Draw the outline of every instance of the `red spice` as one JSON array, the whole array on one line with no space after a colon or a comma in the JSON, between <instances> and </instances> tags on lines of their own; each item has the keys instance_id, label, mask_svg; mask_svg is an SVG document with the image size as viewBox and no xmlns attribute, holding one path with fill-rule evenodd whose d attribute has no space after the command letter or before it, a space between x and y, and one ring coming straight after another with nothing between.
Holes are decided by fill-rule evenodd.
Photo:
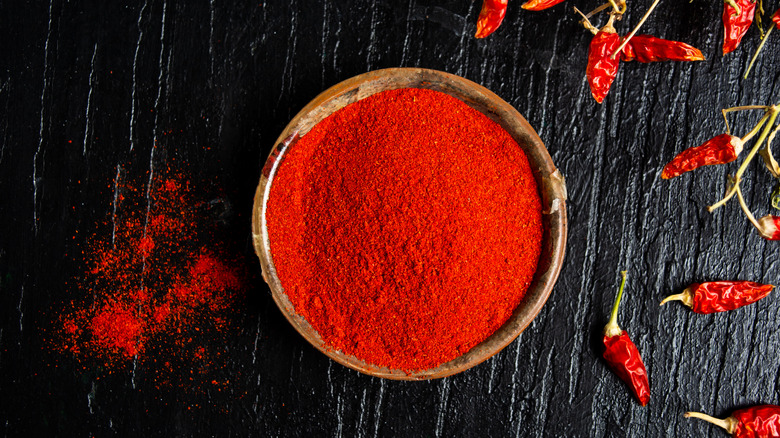
<instances>
[{"instance_id":1,"label":"red spice","mask_svg":"<svg viewBox=\"0 0 780 438\"><path fill-rule=\"evenodd\" d=\"M623 292L625 287L627 271L621 271L622 279L619 290L614 303L610 319L604 329L604 335L602 341L604 346L603 357L614 373L626 383L642 406L646 406L650 399L650 385L647 371L637 347L630 338L626 331L621 329L617 323L617 316Z\"/></svg>"},{"instance_id":2,"label":"red spice","mask_svg":"<svg viewBox=\"0 0 780 438\"><path fill-rule=\"evenodd\" d=\"M320 122L288 151L274 179L266 212L273 259L280 280L296 310L313 325L327 345L375 365L407 370L431 368L458 357L491 335L511 316L530 284L538 262L542 238L541 203L528 160L519 145L500 126L461 101L438 91L419 89L403 89L379 93L348 106Z\"/></svg>"},{"instance_id":3,"label":"red spice","mask_svg":"<svg viewBox=\"0 0 780 438\"><path fill-rule=\"evenodd\" d=\"M730 163L736 160L743 149L744 143L741 138L728 134L721 134L698 146L687 149L675 156L664 168L661 175L661 179L670 179L678 176L684 173L694 170L706 165L713 165Z\"/></svg>"},{"instance_id":4,"label":"red spice","mask_svg":"<svg viewBox=\"0 0 780 438\"><path fill-rule=\"evenodd\" d=\"M134 312L128 309L124 305L115 302L100 308L90 320L88 328L91 331L93 346L111 353L117 353L132 357L138 354L143 347L145 339L145 325L143 320Z\"/></svg>"},{"instance_id":5,"label":"red spice","mask_svg":"<svg viewBox=\"0 0 780 438\"><path fill-rule=\"evenodd\" d=\"M735 50L741 42L741 40L747 32L753 22L756 7L756 3L751 0L725 0L722 18L724 29L723 55L725 55Z\"/></svg>"},{"instance_id":6,"label":"red spice","mask_svg":"<svg viewBox=\"0 0 780 438\"><path fill-rule=\"evenodd\" d=\"M621 43L621 38L616 32L613 26L614 15L611 15L609 20L605 26L597 32L591 41L588 54L588 60L586 68L586 76L589 83L592 94L598 103L602 103L608 92L617 74L621 57L612 57L612 55L619 47Z\"/></svg>"},{"instance_id":7,"label":"red spice","mask_svg":"<svg viewBox=\"0 0 780 438\"><path fill-rule=\"evenodd\" d=\"M773 438L780 437L780 406L770 405L758 405L736 410L728 417L724 419L720 419L698 412L687 412L683 415L687 418L693 417L701 419L725 429L729 433L735 438Z\"/></svg>"},{"instance_id":8,"label":"red spice","mask_svg":"<svg viewBox=\"0 0 780 438\"><path fill-rule=\"evenodd\" d=\"M227 325L226 319L238 295L244 288L244 272L232 264L225 251L211 242L209 235L214 223L203 212L204 203L199 203L191 196L189 183L181 177L164 177L154 181L149 200L145 190L137 190L127 184L121 187L124 195L117 197L117 207L123 220L108 224L116 227L113 236L95 236L84 244L82 249L87 265L79 284L81 299L75 300L60 316L58 349L93 358L112 368L125 366L134 358L144 362L147 348L174 353L177 349L194 360L204 358L205 348L196 344L203 337L219 338ZM172 357L166 357L165 366L170 367Z\"/></svg>"},{"instance_id":9,"label":"red spice","mask_svg":"<svg viewBox=\"0 0 780 438\"><path fill-rule=\"evenodd\" d=\"M753 303L767 296L775 287L770 284L762 284L749 281L715 281L693 284L686 288L682 293L669 296L660 302L661 306L667 302L678 300L697 313L706 314L734 310Z\"/></svg>"}]
</instances>

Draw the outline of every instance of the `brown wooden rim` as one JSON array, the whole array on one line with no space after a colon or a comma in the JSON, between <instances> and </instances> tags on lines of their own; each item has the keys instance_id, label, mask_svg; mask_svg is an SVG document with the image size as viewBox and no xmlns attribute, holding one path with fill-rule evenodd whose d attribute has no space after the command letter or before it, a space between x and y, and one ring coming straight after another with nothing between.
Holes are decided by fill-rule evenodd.
<instances>
[{"instance_id":1,"label":"brown wooden rim","mask_svg":"<svg viewBox=\"0 0 780 438\"><path fill-rule=\"evenodd\" d=\"M519 112L491 91L467 79L441 71L417 68L391 68L361 74L337 84L318 95L293 118L281 133L264 166L254 199L252 222L253 244L261 263L263 277L269 285L274 300L286 318L299 333L316 348L332 359L348 367L369 375L396 380L421 380L447 377L470 368L488 359L512 342L533 320L549 297L562 267L567 236L566 189L563 177L555 167L547 150L535 131ZM281 284L273 264L265 219L265 208L273 178L286 150L321 120L342 107L381 91L399 88L426 88L444 92L460 99L498 123L509 132L523 149L530 162L542 197L544 231L542 252L536 274L525 296L508 321L492 335L460 357L432 369L407 371L378 367L326 346L319 335L305 319L296 313Z\"/></svg>"}]
</instances>

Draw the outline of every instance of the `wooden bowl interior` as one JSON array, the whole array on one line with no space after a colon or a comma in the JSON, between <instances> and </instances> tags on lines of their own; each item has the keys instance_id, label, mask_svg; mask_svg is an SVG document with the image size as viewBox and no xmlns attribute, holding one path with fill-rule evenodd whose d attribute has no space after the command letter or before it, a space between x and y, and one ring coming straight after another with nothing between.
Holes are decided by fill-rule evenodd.
<instances>
[{"instance_id":1,"label":"wooden bowl interior","mask_svg":"<svg viewBox=\"0 0 780 438\"><path fill-rule=\"evenodd\" d=\"M297 331L315 347L334 360L348 367L373 376L401 380L415 380L441 378L466 370L484 361L504 348L524 330L538 313L551 293L560 271L564 255L567 229L565 204L566 192L564 180L535 131L515 109L484 87L460 77L443 72L416 68L394 68L366 73L337 84L319 95L295 116L280 135L265 164L254 200L252 228L254 246L261 262L263 276L270 287L273 298L285 316ZM265 220L266 204L275 173L284 158L286 150L291 147L315 125L335 111L378 92L400 88L424 88L443 92L459 99L501 125L520 145L528 158L538 185L542 201L544 230L541 255L535 276L523 299L510 318L498 331L463 355L435 368L410 372L375 366L326 346L316 330L302 317L296 313L284 290L274 267Z\"/></svg>"}]
</instances>

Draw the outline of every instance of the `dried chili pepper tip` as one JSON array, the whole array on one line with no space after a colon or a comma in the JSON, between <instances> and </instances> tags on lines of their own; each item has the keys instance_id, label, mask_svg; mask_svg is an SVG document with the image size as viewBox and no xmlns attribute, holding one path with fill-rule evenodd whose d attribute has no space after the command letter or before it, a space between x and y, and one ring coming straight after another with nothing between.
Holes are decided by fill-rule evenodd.
<instances>
[{"instance_id":1,"label":"dried chili pepper tip","mask_svg":"<svg viewBox=\"0 0 780 438\"><path fill-rule=\"evenodd\" d=\"M780 9L779 9L771 16L771 20L780 31Z\"/></svg>"},{"instance_id":2,"label":"dried chili pepper tip","mask_svg":"<svg viewBox=\"0 0 780 438\"><path fill-rule=\"evenodd\" d=\"M661 175L661 179L670 179L703 166L710 165L725 164L736 160L743 149L744 143L741 138L728 134L721 134L698 146L687 149L682 152L673 158L664 168Z\"/></svg>"},{"instance_id":3,"label":"dried chili pepper tip","mask_svg":"<svg viewBox=\"0 0 780 438\"><path fill-rule=\"evenodd\" d=\"M707 314L732 310L739 308L757 301L765 297L773 290L774 286L747 281L718 281L693 284L679 294L672 295L661 301L661 305L671 301L681 301L696 313Z\"/></svg>"},{"instance_id":4,"label":"dried chili pepper tip","mask_svg":"<svg viewBox=\"0 0 780 438\"><path fill-rule=\"evenodd\" d=\"M627 333L620 328L617 323L617 314L624 289L626 280L626 271L621 271L622 280L612 311L610 319L605 327L603 341L605 348L603 356L612 370L628 385L642 406L646 406L650 398L650 387L646 369L636 346L631 340Z\"/></svg>"},{"instance_id":5,"label":"dried chili pepper tip","mask_svg":"<svg viewBox=\"0 0 780 438\"><path fill-rule=\"evenodd\" d=\"M716 425L724 429L734 437L739 438L753 438L757 437L768 438L780 438L780 406L770 405L760 405L734 411L730 416L724 419L717 418L698 412L686 412L683 417L690 418L697 418Z\"/></svg>"},{"instance_id":6,"label":"dried chili pepper tip","mask_svg":"<svg viewBox=\"0 0 780 438\"><path fill-rule=\"evenodd\" d=\"M758 229L759 233L764 239L771 240L780 240L780 216L768 215L758 219L759 228Z\"/></svg>"},{"instance_id":7,"label":"dried chili pepper tip","mask_svg":"<svg viewBox=\"0 0 780 438\"><path fill-rule=\"evenodd\" d=\"M484 0L477 23L477 30L475 36L477 38L485 38L494 32L501 24L506 14L508 2L508 0Z\"/></svg>"},{"instance_id":8,"label":"dried chili pepper tip","mask_svg":"<svg viewBox=\"0 0 780 438\"><path fill-rule=\"evenodd\" d=\"M558 4L565 0L530 0L522 4L521 8L532 11L540 11L549 8Z\"/></svg>"}]
</instances>

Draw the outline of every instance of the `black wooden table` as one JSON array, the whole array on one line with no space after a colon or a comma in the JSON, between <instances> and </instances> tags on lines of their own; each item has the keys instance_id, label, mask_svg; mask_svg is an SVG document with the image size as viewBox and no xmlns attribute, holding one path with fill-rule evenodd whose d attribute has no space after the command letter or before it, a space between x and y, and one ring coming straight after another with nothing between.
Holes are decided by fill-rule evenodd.
<instances>
[{"instance_id":1,"label":"black wooden table","mask_svg":"<svg viewBox=\"0 0 780 438\"><path fill-rule=\"evenodd\" d=\"M524 11L513 1L503 26L485 41L472 38L480 2L460 1L217 2L213 1L51 2L0 1L0 400L0 430L3 436L517 436L727 436L715 428L681 416L688 409L724 416L737 407L758 403L780 404L780 299L773 295L752 306L723 315L696 315L678 304L658 307L659 300L693 282L711 279L744 279L774 283L780 273L777 244L765 242L747 225L735 202L710 215L704 208L723 194L728 168L711 168L667 182L659 178L661 167L679 151L724 131L720 108L780 101L780 35L773 35L749 79L740 78L759 40L755 27L735 54L721 56L721 1L663 2L642 31L687 42L704 51L704 63L624 64L604 104L593 101L583 74L590 34L579 26L572 5L588 11L598 4L575 0L537 14ZM500 354L459 376L428 382L394 382L369 377L340 366L312 348L283 319L258 274L237 310L239 323L207 374L221 385L154 382L141 362L132 369L114 370L89 365L49 347L47 334L64 302L80 293L75 279L83 269L74 255L110 212L116 174L141 180L152 171L185 162L189 177L218 187L231 212L226 221L231 240L242 248L250 271L260 272L251 248L250 215L253 195L266 154L289 119L319 92L342 80L370 70L399 66L427 67L458 74L488 87L517 108L535 127L567 181L569 192L569 241L565 265L552 297L532 325ZM642 351L653 384L651 405L642 409L600 359L599 339L622 269L629 269L629 281L620 319ZM757 164L751 167L744 187L748 201L761 216L770 211L771 177ZM627 33L650 2L633 2L617 31ZM744 134L760 116L755 112L734 117L734 131ZM771 14L780 4L768 0L764 5Z\"/></svg>"}]
</instances>

